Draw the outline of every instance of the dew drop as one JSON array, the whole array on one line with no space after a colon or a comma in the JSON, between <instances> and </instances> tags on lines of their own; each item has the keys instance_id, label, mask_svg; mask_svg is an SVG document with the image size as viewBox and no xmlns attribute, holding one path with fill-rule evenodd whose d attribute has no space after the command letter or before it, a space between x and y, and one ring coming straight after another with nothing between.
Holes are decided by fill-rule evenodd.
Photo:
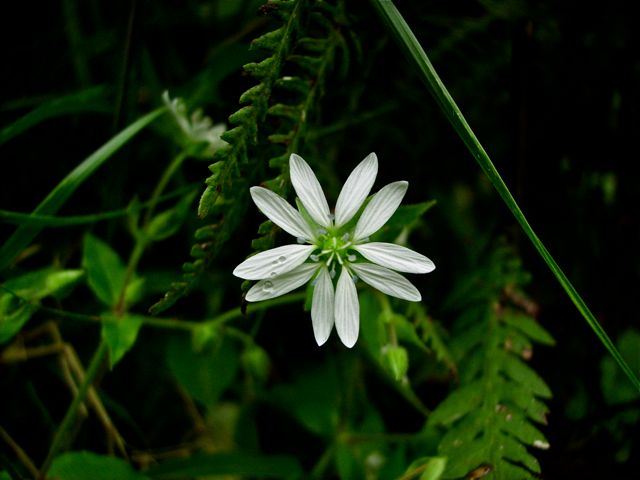
<instances>
[{"instance_id":1,"label":"dew drop","mask_svg":"<svg viewBox=\"0 0 640 480\"><path fill-rule=\"evenodd\" d=\"M277 276L277 272L276 271L272 271L270 274L270 277L274 277Z\"/></svg>"},{"instance_id":2,"label":"dew drop","mask_svg":"<svg viewBox=\"0 0 640 480\"><path fill-rule=\"evenodd\" d=\"M296 241L297 241L298 244L302 244L306 243L306 240L305 239L301 237L297 237Z\"/></svg>"},{"instance_id":3,"label":"dew drop","mask_svg":"<svg viewBox=\"0 0 640 480\"><path fill-rule=\"evenodd\" d=\"M330 272L330 276L333 280L335 278L336 274L335 268L331 268L333 269Z\"/></svg>"},{"instance_id":4,"label":"dew drop","mask_svg":"<svg viewBox=\"0 0 640 480\"><path fill-rule=\"evenodd\" d=\"M345 233L342 237L342 239L344 242L348 242L350 239L350 235L349 233Z\"/></svg>"},{"instance_id":5,"label":"dew drop","mask_svg":"<svg viewBox=\"0 0 640 480\"><path fill-rule=\"evenodd\" d=\"M316 283L317 285L318 279L319 278L316 278L311 281L311 285L315 287Z\"/></svg>"},{"instance_id":6,"label":"dew drop","mask_svg":"<svg viewBox=\"0 0 640 480\"><path fill-rule=\"evenodd\" d=\"M277 262L280 264L284 264L282 263L286 262L287 258L284 256L280 256L277 260Z\"/></svg>"},{"instance_id":7,"label":"dew drop","mask_svg":"<svg viewBox=\"0 0 640 480\"><path fill-rule=\"evenodd\" d=\"M331 213L329 214L329 218L331 221L335 220L335 214Z\"/></svg>"},{"instance_id":8,"label":"dew drop","mask_svg":"<svg viewBox=\"0 0 640 480\"><path fill-rule=\"evenodd\" d=\"M319 260L319 255L313 254L311 256L310 254L310 259L314 262L318 262Z\"/></svg>"},{"instance_id":9,"label":"dew drop","mask_svg":"<svg viewBox=\"0 0 640 480\"><path fill-rule=\"evenodd\" d=\"M273 283L269 281L265 281L263 285L263 291L267 293L271 292L273 289Z\"/></svg>"},{"instance_id":10,"label":"dew drop","mask_svg":"<svg viewBox=\"0 0 640 480\"><path fill-rule=\"evenodd\" d=\"M357 283L358 279L359 279L357 275L353 275L352 278L354 284Z\"/></svg>"},{"instance_id":11,"label":"dew drop","mask_svg":"<svg viewBox=\"0 0 640 480\"><path fill-rule=\"evenodd\" d=\"M322 228L321 228L317 230L317 234L320 236L327 234L327 230Z\"/></svg>"},{"instance_id":12,"label":"dew drop","mask_svg":"<svg viewBox=\"0 0 640 480\"><path fill-rule=\"evenodd\" d=\"M349 254L347 257L348 261L353 262L355 262L357 258L356 255L352 254Z\"/></svg>"}]
</instances>

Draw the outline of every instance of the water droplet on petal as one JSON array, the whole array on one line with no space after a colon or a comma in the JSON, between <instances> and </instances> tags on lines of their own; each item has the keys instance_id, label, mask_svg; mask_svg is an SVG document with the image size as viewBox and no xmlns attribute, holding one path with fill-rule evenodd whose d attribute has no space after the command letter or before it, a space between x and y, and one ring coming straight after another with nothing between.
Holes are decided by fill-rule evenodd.
<instances>
[{"instance_id":1,"label":"water droplet on petal","mask_svg":"<svg viewBox=\"0 0 640 480\"><path fill-rule=\"evenodd\" d=\"M296 240L298 244L302 244L306 243L306 240L303 238L299 237L298 236Z\"/></svg>"},{"instance_id":2,"label":"water droplet on petal","mask_svg":"<svg viewBox=\"0 0 640 480\"><path fill-rule=\"evenodd\" d=\"M349 254L347 257L348 261L353 262L355 262L357 258L356 255L352 254Z\"/></svg>"},{"instance_id":3,"label":"water droplet on petal","mask_svg":"<svg viewBox=\"0 0 640 480\"><path fill-rule=\"evenodd\" d=\"M313 254L311 256L310 254L310 259L314 262L318 262L319 260L319 255Z\"/></svg>"},{"instance_id":4,"label":"water droplet on petal","mask_svg":"<svg viewBox=\"0 0 640 480\"><path fill-rule=\"evenodd\" d=\"M276 271L272 271L270 274L271 277L273 277L277 276L277 272Z\"/></svg>"},{"instance_id":5,"label":"water droplet on petal","mask_svg":"<svg viewBox=\"0 0 640 480\"><path fill-rule=\"evenodd\" d=\"M331 213L329 214L329 218L332 222L335 218L335 214Z\"/></svg>"},{"instance_id":6,"label":"water droplet on petal","mask_svg":"<svg viewBox=\"0 0 640 480\"><path fill-rule=\"evenodd\" d=\"M358 278L358 276L357 275L353 275L352 278L352 279L355 285L356 282L357 284Z\"/></svg>"},{"instance_id":7,"label":"water droplet on petal","mask_svg":"<svg viewBox=\"0 0 640 480\"><path fill-rule=\"evenodd\" d=\"M263 288L262 288L265 293L268 293L272 291L273 289L273 283L269 281L267 281L263 283Z\"/></svg>"},{"instance_id":8,"label":"water droplet on petal","mask_svg":"<svg viewBox=\"0 0 640 480\"><path fill-rule=\"evenodd\" d=\"M283 264L287 260L285 256L280 256L277 260L277 261L279 264Z\"/></svg>"},{"instance_id":9,"label":"water droplet on petal","mask_svg":"<svg viewBox=\"0 0 640 480\"><path fill-rule=\"evenodd\" d=\"M321 228L317 230L317 234L320 236L327 234L327 230L322 228Z\"/></svg>"},{"instance_id":10,"label":"water droplet on petal","mask_svg":"<svg viewBox=\"0 0 640 480\"><path fill-rule=\"evenodd\" d=\"M333 280L334 279L336 275L335 266L330 272L330 276Z\"/></svg>"},{"instance_id":11,"label":"water droplet on petal","mask_svg":"<svg viewBox=\"0 0 640 480\"><path fill-rule=\"evenodd\" d=\"M345 233L342 237L342 239L344 242L348 242L350 239L350 235L349 233Z\"/></svg>"}]
</instances>

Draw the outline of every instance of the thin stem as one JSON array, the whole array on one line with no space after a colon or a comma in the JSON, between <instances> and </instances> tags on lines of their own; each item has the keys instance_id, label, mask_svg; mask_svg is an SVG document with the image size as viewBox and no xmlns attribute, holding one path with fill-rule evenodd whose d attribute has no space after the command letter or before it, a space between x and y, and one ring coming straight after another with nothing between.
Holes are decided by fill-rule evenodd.
<instances>
[{"instance_id":1,"label":"thin stem","mask_svg":"<svg viewBox=\"0 0 640 480\"><path fill-rule=\"evenodd\" d=\"M37 467L31 459L22 448L18 445L4 428L0 425L0 438L9 446L16 456L34 478L37 478L39 474Z\"/></svg>"},{"instance_id":2,"label":"thin stem","mask_svg":"<svg viewBox=\"0 0 640 480\"><path fill-rule=\"evenodd\" d=\"M108 220L125 216L130 213L135 213L149 207L150 205L159 203L185 194L194 191L193 186L187 186L158 197L154 201L150 200L140 204L121 209L109 211L97 214L93 214L69 216L40 215L4 210L0 209L0 221L8 223L34 225L45 227L64 227L95 223L99 221Z\"/></svg>"},{"instance_id":3,"label":"thin stem","mask_svg":"<svg viewBox=\"0 0 640 480\"><path fill-rule=\"evenodd\" d=\"M143 226L146 227L150 221L157 204L160 200L162 192L164 191L169 182L172 177L182 164L187 157L186 152L182 150L172 161L163 173L152 194L148 203L149 206L143 221Z\"/></svg>"},{"instance_id":4,"label":"thin stem","mask_svg":"<svg viewBox=\"0 0 640 480\"><path fill-rule=\"evenodd\" d=\"M527 236L585 320L636 388L640 392L640 381L619 352L607 334L541 241L535 233L493 164L489 156L470 127L459 108L441 80L423 49L401 14L390 0L371 0L385 22L385 23L407 55L443 112L506 204Z\"/></svg>"},{"instance_id":5,"label":"thin stem","mask_svg":"<svg viewBox=\"0 0 640 480\"><path fill-rule=\"evenodd\" d=\"M70 432L73 428L79 408L83 403L86 397L90 387L98 372L100 366L106 357L107 349L107 344L102 339L92 358L83 381L79 387L77 395L74 398L57 430L46 458L40 469L40 478L44 479L50 467L53 460L60 451L66 448L70 436Z\"/></svg>"}]
</instances>

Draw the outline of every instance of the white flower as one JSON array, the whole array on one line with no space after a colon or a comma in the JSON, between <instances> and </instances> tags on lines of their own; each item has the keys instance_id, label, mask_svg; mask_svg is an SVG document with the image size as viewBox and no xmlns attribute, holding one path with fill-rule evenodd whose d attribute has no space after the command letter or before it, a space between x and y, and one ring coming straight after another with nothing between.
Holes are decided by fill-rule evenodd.
<instances>
[{"instance_id":1,"label":"white flower","mask_svg":"<svg viewBox=\"0 0 640 480\"><path fill-rule=\"evenodd\" d=\"M217 150L228 144L220 136L226 131L226 126L223 122L213 125L211 119L203 114L202 110L198 109L189 116L185 105L181 98L170 99L168 91L165 91L162 96L163 100L169 111L178 125L182 133L187 140L195 144L202 143L208 144L206 154L210 156Z\"/></svg>"},{"instance_id":2,"label":"white flower","mask_svg":"<svg viewBox=\"0 0 640 480\"><path fill-rule=\"evenodd\" d=\"M355 283L359 279L386 294L409 301L421 301L420 292L405 277L395 272L428 273L435 269L433 262L426 257L405 247L389 243L369 242L369 236L378 231L389 219L399 206L409 184L402 180L387 185L372 196L357 220L355 216L365 202L377 175L378 163L375 153L371 153L352 172L340 192L335 209L335 214L331 214L321 186L309 165L298 155L292 154L290 158L290 171L291 181L301 204L299 210L295 209L284 199L270 190L260 187L251 187L250 192L253 200L263 214L285 231L297 238L298 244L286 245L259 253L242 262L232 273L240 278L259 281L247 292L246 300L250 302L260 301L286 294L313 279L313 295L311 313L314 335L319 346L326 342L334 325L341 340L348 347L352 347L358 338L359 326L359 304Z\"/></svg>"}]
</instances>

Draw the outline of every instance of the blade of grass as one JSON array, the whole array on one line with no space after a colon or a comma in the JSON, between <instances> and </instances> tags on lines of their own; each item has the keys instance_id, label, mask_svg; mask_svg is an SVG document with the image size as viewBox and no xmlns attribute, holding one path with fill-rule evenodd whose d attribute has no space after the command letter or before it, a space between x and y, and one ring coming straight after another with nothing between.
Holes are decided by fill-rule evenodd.
<instances>
[{"instance_id":1,"label":"blade of grass","mask_svg":"<svg viewBox=\"0 0 640 480\"><path fill-rule=\"evenodd\" d=\"M29 129L50 118L68 114L90 112L109 113L112 109L109 105L106 99L106 90L104 86L99 86L71 94L49 100L44 103L9 125L0 129L0 145Z\"/></svg>"},{"instance_id":2,"label":"blade of grass","mask_svg":"<svg viewBox=\"0 0 640 480\"><path fill-rule=\"evenodd\" d=\"M91 174L134 136L165 112L166 108L161 107L140 118L116 135L82 162L65 177L34 210L32 214L41 215L54 215L69 197ZM4 270L14 259L33 239L41 230L42 226L21 225L7 241L0 247L0 271Z\"/></svg>"},{"instance_id":3,"label":"blade of grass","mask_svg":"<svg viewBox=\"0 0 640 480\"><path fill-rule=\"evenodd\" d=\"M410 28L391 0L371 0L388 28L407 55L411 63L427 86L445 115L489 179L524 231L587 323L636 388L640 391L640 381L619 352L609 337L549 252L535 233L484 149L465 119L461 111L445 87L423 49Z\"/></svg>"}]
</instances>

